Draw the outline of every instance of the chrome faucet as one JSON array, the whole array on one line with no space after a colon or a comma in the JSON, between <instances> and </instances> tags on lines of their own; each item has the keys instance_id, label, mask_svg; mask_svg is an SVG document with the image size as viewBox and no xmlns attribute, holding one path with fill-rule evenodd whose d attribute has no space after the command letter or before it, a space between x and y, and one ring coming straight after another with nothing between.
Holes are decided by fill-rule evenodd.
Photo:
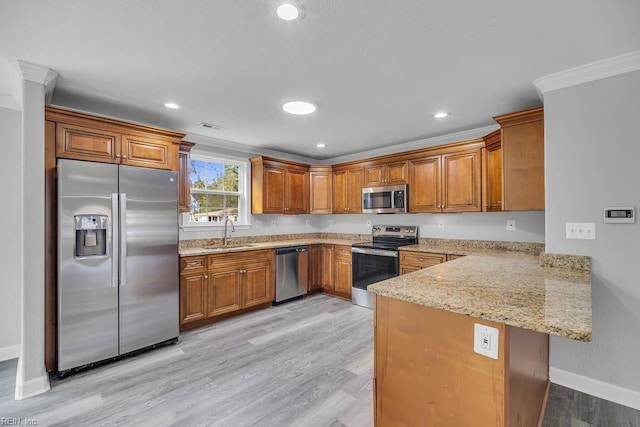
<instances>
[{"instance_id":1,"label":"chrome faucet","mask_svg":"<svg viewBox=\"0 0 640 427\"><path fill-rule=\"evenodd\" d=\"M224 217L224 229L223 246L228 246L229 241L231 240L228 236L228 223L231 223L232 232L235 232L235 229L233 221L229 218L227 214L225 212Z\"/></svg>"}]
</instances>

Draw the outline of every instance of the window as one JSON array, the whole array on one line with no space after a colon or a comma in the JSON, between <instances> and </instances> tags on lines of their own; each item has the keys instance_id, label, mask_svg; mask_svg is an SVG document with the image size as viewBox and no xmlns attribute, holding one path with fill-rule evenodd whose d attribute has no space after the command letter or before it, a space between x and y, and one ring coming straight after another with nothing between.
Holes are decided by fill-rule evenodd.
<instances>
[{"instance_id":1,"label":"window","mask_svg":"<svg viewBox=\"0 0 640 427\"><path fill-rule=\"evenodd\" d=\"M248 205L246 196L245 175L247 168L245 163L231 160L203 157L192 155L190 162L190 188L191 198L189 220L190 225L223 225L225 215L237 224L247 224Z\"/></svg>"}]
</instances>

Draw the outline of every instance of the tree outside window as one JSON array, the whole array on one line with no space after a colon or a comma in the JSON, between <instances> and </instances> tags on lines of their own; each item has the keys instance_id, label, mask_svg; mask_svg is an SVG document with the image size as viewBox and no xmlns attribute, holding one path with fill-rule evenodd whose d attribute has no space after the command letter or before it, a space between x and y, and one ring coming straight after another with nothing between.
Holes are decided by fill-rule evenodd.
<instances>
[{"instance_id":1,"label":"tree outside window","mask_svg":"<svg viewBox=\"0 0 640 427\"><path fill-rule=\"evenodd\" d=\"M222 160L204 159L191 157L190 181L191 185L191 212L190 221L195 222L223 222L226 214L232 221L237 222L240 215L242 195L242 185L240 181L243 166Z\"/></svg>"}]
</instances>

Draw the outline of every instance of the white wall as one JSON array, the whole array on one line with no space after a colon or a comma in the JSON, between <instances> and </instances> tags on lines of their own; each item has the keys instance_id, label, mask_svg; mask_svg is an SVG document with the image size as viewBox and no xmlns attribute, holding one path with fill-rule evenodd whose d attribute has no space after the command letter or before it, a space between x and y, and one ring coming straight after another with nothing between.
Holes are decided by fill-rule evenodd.
<instances>
[{"instance_id":1,"label":"white wall","mask_svg":"<svg viewBox=\"0 0 640 427\"><path fill-rule=\"evenodd\" d=\"M638 268L640 257L640 222L625 225L603 223L603 206L640 206L640 70L630 73L545 93L546 243L547 252L587 255L592 258L593 339L589 344L552 336L550 360L551 367L640 393L640 276ZM596 240L565 240L565 222L592 222L596 224ZM640 407L640 394L627 394ZM594 387L598 388L598 382L591 382Z\"/></svg>"},{"instance_id":2,"label":"white wall","mask_svg":"<svg viewBox=\"0 0 640 427\"><path fill-rule=\"evenodd\" d=\"M419 238L437 238L483 240L511 241L544 243L544 211L529 211L527 212L466 213L450 214L395 214L331 215L321 216L321 228L322 232L339 233L351 233L370 234L371 228L366 221L370 221L372 225L419 225ZM506 231L507 220L516 220L516 231ZM445 228L437 227L442 219Z\"/></svg>"},{"instance_id":3,"label":"white wall","mask_svg":"<svg viewBox=\"0 0 640 427\"><path fill-rule=\"evenodd\" d=\"M2 242L2 254L0 258L0 271L2 275L0 282L0 361L18 356L19 352L21 320L20 306L21 290L21 264L22 236L20 227L21 217L21 200L20 177L22 173L21 164L21 112L13 109L0 108L0 141L2 141L2 149L6 160L0 170L0 182L2 182L2 200L4 207L0 211L0 242Z\"/></svg>"}]
</instances>

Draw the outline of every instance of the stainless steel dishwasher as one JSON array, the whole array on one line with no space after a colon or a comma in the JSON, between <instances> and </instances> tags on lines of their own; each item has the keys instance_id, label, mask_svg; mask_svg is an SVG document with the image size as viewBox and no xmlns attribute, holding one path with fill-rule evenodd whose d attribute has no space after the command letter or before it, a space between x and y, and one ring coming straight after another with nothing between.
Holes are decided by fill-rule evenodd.
<instances>
[{"instance_id":1,"label":"stainless steel dishwasher","mask_svg":"<svg viewBox=\"0 0 640 427\"><path fill-rule=\"evenodd\" d=\"M294 298L301 297L307 293L308 281L308 245L276 249L276 279L275 304L283 302Z\"/></svg>"}]
</instances>

